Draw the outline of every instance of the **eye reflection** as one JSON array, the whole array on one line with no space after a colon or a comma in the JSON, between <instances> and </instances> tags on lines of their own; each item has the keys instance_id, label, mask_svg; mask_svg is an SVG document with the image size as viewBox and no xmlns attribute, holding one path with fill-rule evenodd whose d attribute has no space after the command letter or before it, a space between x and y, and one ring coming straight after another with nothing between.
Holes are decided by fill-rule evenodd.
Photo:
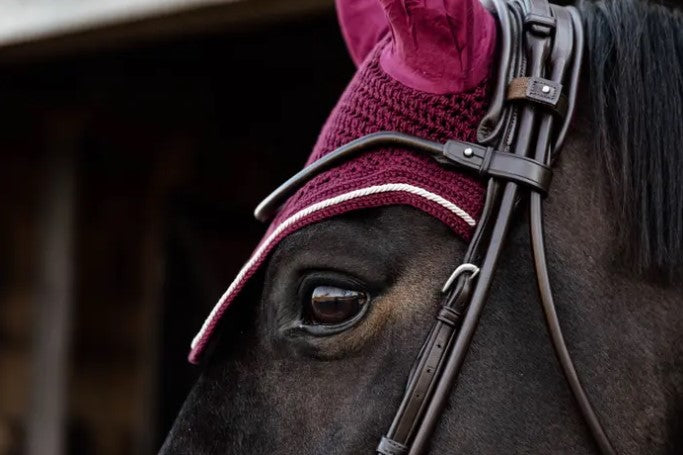
<instances>
[{"instance_id":1,"label":"eye reflection","mask_svg":"<svg viewBox=\"0 0 683 455\"><path fill-rule=\"evenodd\" d=\"M361 311L368 301L368 295L364 292L339 288L331 286L318 286L312 291L306 317L311 324L330 325L343 323L353 318Z\"/></svg>"}]
</instances>

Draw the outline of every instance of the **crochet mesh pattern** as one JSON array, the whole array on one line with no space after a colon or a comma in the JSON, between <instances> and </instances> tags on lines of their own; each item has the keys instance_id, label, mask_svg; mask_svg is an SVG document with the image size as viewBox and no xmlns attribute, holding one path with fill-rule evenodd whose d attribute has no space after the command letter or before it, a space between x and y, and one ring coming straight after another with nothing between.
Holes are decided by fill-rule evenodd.
<instances>
[{"instance_id":1,"label":"crochet mesh pattern","mask_svg":"<svg viewBox=\"0 0 683 455\"><path fill-rule=\"evenodd\" d=\"M434 95L413 90L390 78L380 67L379 58L382 48L381 44L371 53L347 88L330 116L321 133L307 164L314 162L335 149L361 136L380 131L396 131L439 142L454 139L475 142L478 123L485 113L488 97L488 83L485 81L475 88L463 93L447 95ZM421 187L452 201L475 218L480 214L483 198L483 187L480 181L472 177L442 166L429 157L401 149L385 148L367 152L316 177L295 193L287 202L273 222L274 227L299 210L316 202L356 189L383 183L407 183ZM443 213L439 218L465 239L471 235L471 228L460 219ZM392 204L388 194L385 203L375 200L372 206Z\"/></svg>"}]
</instances>

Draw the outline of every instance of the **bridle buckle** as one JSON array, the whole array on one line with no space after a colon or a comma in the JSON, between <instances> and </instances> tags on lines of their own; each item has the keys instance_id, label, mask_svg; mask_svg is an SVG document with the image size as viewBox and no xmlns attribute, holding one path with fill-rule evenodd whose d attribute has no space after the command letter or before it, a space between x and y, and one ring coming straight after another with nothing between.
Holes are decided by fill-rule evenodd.
<instances>
[{"instance_id":1,"label":"bridle buckle","mask_svg":"<svg viewBox=\"0 0 683 455\"><path fill-rule=\"evenodd\" d=\"M473 264L469 263L464 263L457 267L448 279L444 285L442 289L442 293L447 293L457 278L464 273L471 272L471 278L476 277L480 271L479 267Z\"/></svg>"}]
</instances>

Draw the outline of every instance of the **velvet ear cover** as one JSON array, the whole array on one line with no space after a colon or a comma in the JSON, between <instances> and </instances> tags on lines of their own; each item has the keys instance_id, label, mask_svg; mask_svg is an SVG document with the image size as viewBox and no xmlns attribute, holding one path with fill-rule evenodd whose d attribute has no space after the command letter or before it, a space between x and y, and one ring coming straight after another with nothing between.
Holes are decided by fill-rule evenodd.
<instances>
[{"instance_id":1,"label":"velvet ear cover","mask_svg":"<svg viewBox=\"0 0 683 455\"><path fill-rule=\"evenodd\" d=\"M428 93L437 94L459 93L475 87L488 76L496 44L496 25L494 19L478 0L337 0L337 9L342 31L353 60L359 66L383 36L390 34L391 38L381 57L382 68L390 76L408 87Z\"/></svg>"},{"instance_id":2,"label":"velvet ear cover","mask_svg":"<svg viewBox=\"0 0 683 455\"><path fill-rule=\"evenodd\" d=\"M383 9L378 0L336 0L337 14L341 30L351 57L358 68L361 64L384 35L389 32L389 24Z\"/></svg>"}]
</instances>

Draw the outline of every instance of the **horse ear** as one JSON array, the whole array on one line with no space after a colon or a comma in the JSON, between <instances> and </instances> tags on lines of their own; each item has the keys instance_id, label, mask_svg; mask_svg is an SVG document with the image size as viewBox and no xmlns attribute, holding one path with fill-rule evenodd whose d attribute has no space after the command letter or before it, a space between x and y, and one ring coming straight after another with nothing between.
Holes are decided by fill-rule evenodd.
<instances>
[{"instance_id":1,"label":"horse ear","mask_svg":"<svg viewBox=\"0 0 683 455\"><path fill-rule=\"evenodd\" d=\"M389 23L383 9L378 0L336 0L337 13L343 35L354 63L359 66L365 58L379 41L389 30Z\"/></svg>"},{"instance_id":2,"label":"horse ear","mask_svg":"<svg viewBox=\"0 0 683 455\"><path fill-rule=\"evenodd\" d=\"M391 44L383 52L381 59L382 67L390 76L411 87L436 94L457 93L473 88L482 82L489 74L496 43L496 23L490 12L477 0L379 0L389 21L392 35Z\"/></svg>"},{"instance_id":3,"label":"horse ear","mask_svg":"<svg viewBox=\"0 0 683 455\"><path fill-rule=\"evenodd\" d=\"M381 58L382 67L392 78L412 88L435 94L458 93L477 86L488 76L496 44L496 26L494 18L478 0L335 0L342 30L354 62L359 65L384 35L391 31L391 41L383 51Z\"/></svg>"}]
</instances>

